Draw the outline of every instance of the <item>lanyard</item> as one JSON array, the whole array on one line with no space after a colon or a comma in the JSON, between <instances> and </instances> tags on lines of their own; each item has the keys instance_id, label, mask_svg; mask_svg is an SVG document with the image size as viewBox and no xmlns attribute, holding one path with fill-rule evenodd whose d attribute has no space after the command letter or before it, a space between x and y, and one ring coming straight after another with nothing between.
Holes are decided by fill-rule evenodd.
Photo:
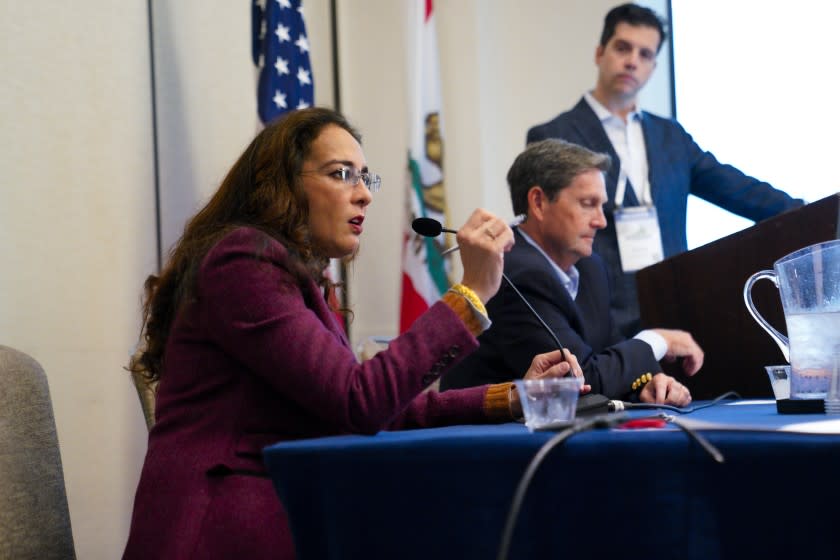
<instances>
[{"instance_id":1,"label":"lanyard","mask_svg":"<svg viewBox=\"0 0 840 560\"><path fill-rule=\"evenodd\" d=\"M628 182L628 176L622 164L620 164L619 174L616 187L616 194L614 202L616 208L622 208L626 191L626 187ZM635 191L640 205L643 206L652 206L652 197L650 193L650 188L649 181L645 181L641 188L641 192Z\"/></svg>"}]
</instances>

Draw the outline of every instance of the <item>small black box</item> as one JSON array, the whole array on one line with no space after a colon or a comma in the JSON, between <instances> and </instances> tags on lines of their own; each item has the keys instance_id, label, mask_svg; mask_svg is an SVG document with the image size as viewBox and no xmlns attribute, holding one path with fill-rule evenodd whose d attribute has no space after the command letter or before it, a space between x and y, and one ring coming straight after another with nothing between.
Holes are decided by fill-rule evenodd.
<instances>
[{"instance_id":1,"label":"small black box","mask_svg":"<svg viewBox=\"0 0 840 560\"><path fill-rule=\"evenodd\" d=\"M825 410L824 399L780 399L776 401L778 414L824 414Z\"/></svg>"}]
</instances>

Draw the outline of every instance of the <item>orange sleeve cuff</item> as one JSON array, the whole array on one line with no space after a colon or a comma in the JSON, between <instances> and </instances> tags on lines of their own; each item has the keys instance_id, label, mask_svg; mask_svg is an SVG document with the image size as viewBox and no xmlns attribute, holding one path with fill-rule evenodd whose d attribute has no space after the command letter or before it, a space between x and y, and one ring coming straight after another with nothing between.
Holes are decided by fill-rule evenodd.
<instances>
[{"instance_id":1,"label":"orange sleeve cuff","mask_svg":"<svg viewBox=\"0 0 840 560\"><path fill-rule=\"evenodd\" d=\"M514 419L510 408L510 393L513 387L514 383L502 383L498 384L489 385L485 395L483 408L488 419L496 421L510 421Z\"/></svg>"},{"instance_id":2,"label":"orange sleeve cuff","mask_svg":"<svg viewBox=\"0 0 840 560\"><path fill-rule=\"evenodd\" d=\"M483 326L477 318L471 306L463 296L453 292L447 292L441 297L442 301L454 311L463 322L469 331L476 337L484 331Z\"/></svg>"}]
</instances>

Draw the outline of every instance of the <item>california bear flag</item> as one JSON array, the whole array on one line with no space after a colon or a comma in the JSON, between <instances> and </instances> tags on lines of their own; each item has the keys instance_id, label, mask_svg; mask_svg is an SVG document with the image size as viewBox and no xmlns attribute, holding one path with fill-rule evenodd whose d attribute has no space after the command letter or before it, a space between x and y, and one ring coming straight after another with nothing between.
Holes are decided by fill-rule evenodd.
<instances>
[{"instance_id":1,"label":"california bear flag","mask_svg":"<svg viewBox=\"0 0 840 560\"><path fill-rule=\"evenodd\" d=\"M427 216L446 224L446 207L444 194L441 101L433 0L412 0L407 30L408 44L408 83L410 118L410 140L409 144L405 231L403 239L401 311L400 316L400 332L407 330L416 318L432 305L449 287L448 273L449 263L441 254L450 241L443 237L427 238L419 236L411 230L411 223L415 217Z\"/></svg>"}]
</instances>

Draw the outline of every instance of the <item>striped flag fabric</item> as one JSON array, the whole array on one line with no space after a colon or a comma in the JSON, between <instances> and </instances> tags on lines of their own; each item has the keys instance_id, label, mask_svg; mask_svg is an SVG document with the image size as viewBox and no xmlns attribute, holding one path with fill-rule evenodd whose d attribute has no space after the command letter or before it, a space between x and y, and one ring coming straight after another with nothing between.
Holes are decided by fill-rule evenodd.
<instances>
[{"instance_id":1,"label":"striped flag fabric","mask_svg":"<svg viewBox=\"0 0 840 560\"><path fill-rule=\"evenodd\" d=\"M264 125L287 111L309 107L314 104L314 85L309 55L310 46L306 31L301 0L252 0L252 55L254 63L258 70L257 98L259 117Z\"/></svg>"},{"instance_id":2,"label":"striped flag fabric","mask_svg":"<svg viewBox=\"0 0 840 560\"><path fill-rule=\"evenodd\" d=\"M268 123L288 111L314 106L314 82L309 54L310 46L305 25L302 0L252 0L252 58L258 71L257 88L257 99L258 113L263 125ZM340 325L347 331L346 318L341 310L343 294L333 288L329 289L325 296ZM342 263L337 259L332 259L325 274L331 281L344 278Z\"/></svg>"},{"instance_id":3,"label":"striped flag fabric","mask_svg":"<svg viewBox=\"0 0 840 560\"><path fill-rule=\"evenodd\" d=\"M407 32L409 38L407 67L409 74L410 138L408 160L408 172L405 230L403 238L401 307L400 312L400 333L405 332L419 315L429 308L449 287L449 257L443 258L441 254L449 240L444 237L430 238L419 236L410 229L411 222L417 217L431 217L446 225L446 208L443 175L443 143L439 68L433 0L413 0Z\"/></svg>"}]
</instances>

